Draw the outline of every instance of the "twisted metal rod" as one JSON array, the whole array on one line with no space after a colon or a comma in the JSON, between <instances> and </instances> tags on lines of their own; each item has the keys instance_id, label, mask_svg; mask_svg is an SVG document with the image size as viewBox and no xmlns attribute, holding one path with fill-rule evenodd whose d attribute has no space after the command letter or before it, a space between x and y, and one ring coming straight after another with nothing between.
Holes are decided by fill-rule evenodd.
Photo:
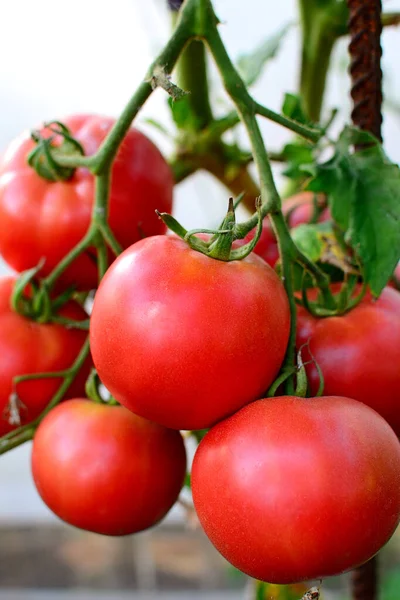
<instances>
[{"instance_id":1,"label":"twisted metal rod","mask_svg":"<svg viewBox=\"0 0 400 600\"><path fill-rule=\"evenodd\" d=\"M352 118L354 125L373 134L382 142L381 128L382 122L381 108L382 102L382 84L381 57L382 53L380 39L382 29L381 16L382 7L381 0L347 0L350 14L348 25L350 36L349 52L351 57L350 71L352 82L351 95L354 103ZM351 583L353 600L378 600L378 560L376 556L352 572Z\"/></svg>"},{"instance_id":2,"label":"twisted metal rod","mask_svg":"<svg viewBox=\"0 0 400 600\"><path fill-rule=\"evenodd\" d=\"M348 25L351 40L349 46L349 51L351 58L350 72L352 81L351 95L354 103L352 118L354 125L373 134L382 142L381 130L382 118L381 112L382 98L382 74L380 62L382 53L380 39L382 29L381 18L381 0L347 0L350 14Z\"/></svg>"}]
</instances>

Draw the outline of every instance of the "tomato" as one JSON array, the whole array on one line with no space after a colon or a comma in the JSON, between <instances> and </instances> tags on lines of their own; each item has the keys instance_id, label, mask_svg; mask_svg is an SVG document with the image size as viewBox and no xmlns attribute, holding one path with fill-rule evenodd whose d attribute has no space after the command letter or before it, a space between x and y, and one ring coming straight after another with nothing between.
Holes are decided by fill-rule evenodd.
<instances>
[{"instance_id":1,"label":"tomato","mask_svg":"<svg viewBox=\"0 0 400 600\"><path fill-rule=\"evenodd\" d=\"M109 406L82 399L74 399L59 405L46 416L39 426L34 438L32 456L32 471L35 484L42 499L53 512L67 523L86 530L113 536L130 534L148 528L160 521L170 509L177 499L183 483L186 469L186 455L183 440L179 432L167 429L144 419L119 406Z\"/></svg>"},{"instance_id":2,"label":"tomato","mask_svg":"<svg viewBox=\"0 0 400 600\"><path fill-rule=\"evenodd\" d=\"M301 192L283 201L283 212L287 218L289 227L293 228L301 224L309 222L312 218L314 209L314 192ZM254 250L254 252L260 256L269 264L273 267L279 258L279 253L278 244L269 218L265 218L263 222L263 229L259 240ZM234 245L240 246L252 240L256 230L252 230L243 240L237 240ZM322 222L330 219L330 212L328 208L324 208L321 213L318 220Z\"/></svg>"},{"instance_id":3,"label":"tomato","mask_svg":"<svg viewBox=\"0 0 400 600\"><path fill-rule=\"evenodd\" d=\"M89 227L94 196L94 177L87 169L78 168L70 181L49 182L39 176L27 163L27 156L34 146L28 132L10 144L0 166L0 253L6 262L16 270L20 271L36 266L43 257L46 261L40 274L47 275L68 252L83 238ZM120 148L113 166L109 214L109 224L120 244L125 248L145 236L162 233L166 230L161 220L156 217L155 210L170 212L172 203L172 191L173 181L170 168L153 143L137 130L130 128ZM94 154L114 124L114 119L89 115L67 117L64 122L84 148L87 155ZM97 286L96 255L94 249L89 249L72 264L59 281L63 286L74 284L80 289L89 289ZM42 130L43 135L49 134L48 130Z\"/></svg>"},{"instance_id":4,"label":"tomato","mask_svg":"<svg viewBox=\"0 0 400 600\"><path fill-rule=\"evenodd\" d=\"M262 259L253 255L241 261L225 262L210 258L192 249L181 239L165 236L157 236L138 242L122 253L105 275L95 297L90 328L92 355L100 377L115 398L122 404L137 414L168 427L179 429L204 429L263 394L274 379L284 358L289 332L290 314L285 290L277 275Z\"/></svg>"},{"instance_id":5,"label":"tomato","mask_svg":"<svg viewBox=\"0 0 400 600\"><path fill-rule=\"evenodd\" d=\"M357 307L342 316L319 319L312 316L301 306L298 310L297 337L298 349L305 343L302 353L306 368L312 393L316 393L320 383L317 369L313 357L321 369L324 379L324 393L330 395L345 395L363 402L376 410L386 419L398 435L400 435L400 293L393 289L386 287L377 301L368 294ZM317 292L313 291L310 298Z\"/></svg>"},{"instance_id":6,"label":"tomato","mask_svg":"<svg viewBox=\"0 0 400 600\"><path fill-rule=\"evenodd\" d=\"M206 534L222 555L235 566L252 577L272 583L285 584L339 574L363 563L375 554L392 536L400 520L400 444L386 421L366 405L344 397L299 398L288 396L256 401L211 429L200 443L194 459L191 479L195 508Z\"/></svg>"},{"instance_id":7,"label":"tomato","mask_svg":"<svg viewBox=\"0 0 400 600\"><path fill-rule=\"evenodd\" d=\"M19 375L64 370L71 366L76 358L88 334L83 330L69 329L57 324L39 324L13 312L10 306L10 298L15 281L15 277L0 278L0 436L15 428L8 423L8 408L13 378ZM62 378L48 378L20 382L16 387L19 400L19 412L22 424L30 422L43 411L62 382ZM66 397L74 396L78 393L82 394L90 366L90 361L88 360L67 392ZM59 313L63 316L75 320L87 320L87 315L79 305L70 301Z\"/></svg>"}]
</instances>

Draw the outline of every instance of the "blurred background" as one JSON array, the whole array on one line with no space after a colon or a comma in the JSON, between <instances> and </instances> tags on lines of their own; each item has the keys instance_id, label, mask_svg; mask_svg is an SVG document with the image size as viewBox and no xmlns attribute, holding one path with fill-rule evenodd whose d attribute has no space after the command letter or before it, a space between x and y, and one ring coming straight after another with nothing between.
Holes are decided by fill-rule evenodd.
<instances>
[{"instance_id":1,"label":"blurred background","mask_svg":"<svg viewBox=\"0 0 400 600\"><path fill-rule=\"evenodd\" d=\"M90 599L149 598L232 600L245 597L246 578L227 565L197 528L182 506L176 508L160 527L130 538L112 539L76 530L58 521L46 508L35 491L30 474L30 444L25 445L0 458L0 600ZM165 0L70 0L67 4L47 0L1 0L0 5L0 116L0 152L25 128L31 129L42 122L81 112L98 113L117 117L141 80L152 59L169 37L170 21ZM231 56L237 58L290 22L294 23L277 57L268 66L254 89L254 96L270 108L279 111L285 92L296 92L299 57L299 31L295 24L298 18L296 0L215 0L214 5L222 23L220 29ZM174 212L186 227L214 226L223 215L229 193L208 174L198 173L176 187ZM393 161L400 162L400 78L398 74L400 30L394 27L385 29L382 40L385 102L383 132L386 152ZM336 125L338 131L350 114L347 42L344 38L336 46L325 102L325 115L335 106L340 110ZM173 133L173 128L164 93L157 90L134 123L155 141L167 156L172 149L171 140L146 123L147 118L154 117ZM400 600L400 571L396 570L400 555L400 540L395 537L384 551L385 600ZM261 121L268 150L278 150L291 136L274 124ZM326 598L346 599L346 576L326 583ZM214 103L223 112L228 103L212 70ZM400 0L383 0L384 10L400 11ZM0 263L0 272L6 272L6 266ZM282 184L278 168L276 175Z\"/></svg>"}]
</instances>

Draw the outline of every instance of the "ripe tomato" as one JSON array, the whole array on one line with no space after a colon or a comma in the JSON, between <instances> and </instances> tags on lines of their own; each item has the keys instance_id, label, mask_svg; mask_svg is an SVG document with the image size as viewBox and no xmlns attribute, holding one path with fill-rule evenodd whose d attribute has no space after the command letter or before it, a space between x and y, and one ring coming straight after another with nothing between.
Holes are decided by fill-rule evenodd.
<instances>
[{"instance_id":1,"label":"ripe tomato","mask_svg":"<svg viewBox=\"0 0 400 600\"><path fill-rule=\"evenodd\" d=\"M195 508L205 532L221 554L235 566L252 577L272 583L283 584L320 578L341 573L363 563L375 554L392 536L400 520L400 444L386 421L370 408L359 402L344 397L299 398L288 396L256 401L211 429L201 442L195 455L191 479Z\"/></svg>"},{"instance_id":2,"label":"ripe tomato","mask_svg":"<svg viewBox=\"0 0 400 600\"><path fill-rule=\"evenodd\" d=\"M75 399L59 405L49 413L40 424L34 438L32 457L32 472L37 489L43 500L54 513L69 524L87 530L107 535L126 535L151 527L163 518L178 498L184 479L186 467L186 455L183 440L179 432L167 429L144 419L119 406L109 406L82 399Z\"/></svg>"},{"instance_id":3,"label":"ripe tomato","mask_svg":"<svg viewBox=\"0 0 400 600\"><path fill-rule=\"evenodd\" d=\"M89 227L94 196L94 178L87 169L78 168L70 181L49 182L39 176L27 163L27 156L34 146L29 134L25 133L11 144L6 152L0 165L0 253L8 264L18 271L36 266L41 258L47 259L40 274L47 275L67 253L82 239ZM142 237L165 232L163 222L155 215L155 209L170 212L172 203L172 190L173 182L170 168L153 143L137 130L131 128L123 141L113 166L109 216L109 224L120 244L125 248ZM67 117L64 122L84 148L87 155L94 154L114 124L114 119L89 115ZM97 284L96 256L93 250L88 250L62 275L61 282L64 286L74 284L80 289L94 288ZM49 134L49 130L42 130L42 134Z\"/></svg>"},{"instance_id":4,"label":"ripe tomato","mask_svg":"<svg viewBox=\"0 0 400 600\"><path fill-rule=\"evenodd\" d=\"M313 216L314 206L314 192L301 192L283 201L283 212L287 218L289 227L293 228L301 224L309 222ZM279 258L279 253L278 244L269 218L265 218L263 222L263 229L259 240L254 250L254 252L260 256L269 264L273 267ZM240 246L252 240L256 230L252 230L243 240L237 240L234 245ZM330 219L330 211L326 207L321 213L318 220L322 222Z\"/></svg>"},{"instance_id":5,"label":"ripe tomato","mask_svg":"<svg viewBox=\"0 0 400 600\"><path fill-rule=\"evenodd\" d=\"M288 339L290 316L287 298L283 286L275 272L255 254L241 261L225 262L210 258L192 249L180 239L166 236L156 236L136 243L122 254L107 272L95 297L90 329L92 354L100 377L115 398L130 410L160 424L177 429L204 429L263 394L274 379L283 360Z\"/></svg>"},{"instance_id":6,"label":"ripe tomato","mask_svg":"<svg viewBox=\"0 0 400 600\"><path fill-rule=\"evenodd\" d=\"M399 400L400 378L400 293L393 289L386 287L377 301L368 294L356 308L342 316L317 319L300 306L298 310L297 339L298 348L305 344L302 354L306 367L312 394L316 392L319 386L319 375L312 356L320 367L324 377L324 393L330 395L344 395L363 402L376 410L387 420L397 434L400 435L400 404Z\"/></svg>"},{"instance_id":7,"label":"ripe tomato","mask_svg":"<svg viewBox=\"0 0 400 600\"><path fill-rule=\"evenodd\" d=\"M10 306L10 298L15 281L14 277L0 278L0 436L15 428L8 423L8 408L13 378L19 375L64 370L71 366L78 354L86 338L86 332L76 329L68 329L58 324L39 324L13 312ZM61 378L49 378L21 382L15 387L20 402L19 411L22 424L30 422L43 411L62 382ZM82 394L90 366L89 359L68 391L66 397L73 397L78 393ZM65 317L76 320L85 320L87 316L77 303L70 302L59 313Z\"/></svg>"}]
</instances>

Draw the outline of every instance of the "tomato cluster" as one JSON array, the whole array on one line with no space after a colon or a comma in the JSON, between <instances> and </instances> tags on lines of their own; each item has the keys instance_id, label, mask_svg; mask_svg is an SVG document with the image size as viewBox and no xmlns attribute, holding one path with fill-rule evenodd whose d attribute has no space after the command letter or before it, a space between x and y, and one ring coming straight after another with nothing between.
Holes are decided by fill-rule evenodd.
<instances>
[{"instance_id":1,"label":"tomato cluster","mask_svg":"<svg viewBox=\"0 0 400 600\"><path fill-rule=\"evenodd\" d=\"M125 137L112 169L108 224L124 252L113 262L98 287L90 317L90 348L95 369L112 398L102 402L98 390L94 401L85 397L84 386L92 361L89 357L80 364L75 379L57 406L48 407L66 372L72 370L87 338L80 324L88 318L78 292L97 288L96 253L89 247L71 261L51 289L46 289L46 279L90 229L94 195L94 177L88 168L79 167L64 181L47 181L25 162L34 143L25 135L11 145L0 167L0 253L17 272L40 265L17 313L10 305L16 277L0 280L1 411L0 434L6 434L20 423L10 418L10 410L35 431L32 456L32 474L40 495L53 512L73 526L108 535L127 535L159 523L178 498L186 473L186 451L180 430L209 430L197 448L191 476L194 503L202 527L223 556L245 573L269 583L289 583L341 573L368 560L388 541L400 521L400 462L398 392L400 381L400 293L387 287L377 301L367 294L355 309L342 316L315 317L299 306L296 342L308 374L311 399L293 396L265 397L283 366L290 335L291 319L288 299L282 281L272 267L278 258L277 242L268 221L255 251L242 260L226 261L208 257L177 237L164 235L164 224L154 213L172 209L172 175L163 157L144 135L133 129ZM89 157L95 153L114 124L111 119L80 115L66 120L67 127ZM284 210L289 225L330 218L329 211L309 194L289 199ZM54 306L44 319L37 296ZM315 397L323 375L325 396ZM46 127L40 134L44 139L51 134ZM25 381L14 381L18 375L28 375Z\"/></svg>"}]
</instances>

